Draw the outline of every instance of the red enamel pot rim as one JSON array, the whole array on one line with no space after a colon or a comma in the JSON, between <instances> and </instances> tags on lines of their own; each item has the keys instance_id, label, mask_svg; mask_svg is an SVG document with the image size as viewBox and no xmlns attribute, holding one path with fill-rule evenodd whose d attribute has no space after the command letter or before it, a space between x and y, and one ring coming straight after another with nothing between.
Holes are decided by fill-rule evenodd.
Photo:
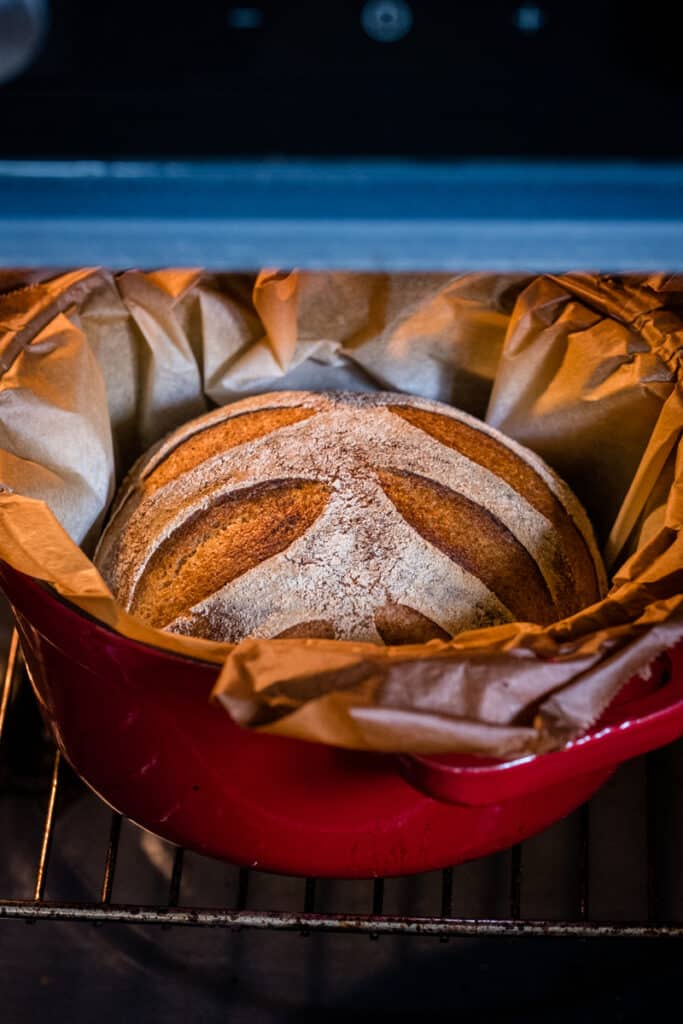
<instances>
[{"instance_id":1,"label":"red enamel pot rim","mask_svg":"<svg viewBox=\"0 0 683 1024\"><path fill-rule=\"evenodd\" d=\"M635 676L626 683L594 726L557 751L521 757L505 761L457 755L401 755L397 757L402 775L420 790L437 799L453 804L484 805L496 800L533 792L566 778L577 777L599 769L610 767L674 741L683 734L683 644L679 644L653 661L648 678Z\"/></svg>"}]
</instances>

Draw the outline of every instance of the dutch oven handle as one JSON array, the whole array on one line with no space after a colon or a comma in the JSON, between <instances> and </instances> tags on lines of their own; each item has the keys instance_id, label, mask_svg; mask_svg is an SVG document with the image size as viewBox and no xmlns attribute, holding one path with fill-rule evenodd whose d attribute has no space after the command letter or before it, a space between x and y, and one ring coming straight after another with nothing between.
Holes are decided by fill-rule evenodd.
<instances>
[{"instance_id":1,"label":"dutch oven handle","mask_svg":"<svg viewBox=\"0 0 683 1024\"><path fill-rule=\"evenodd\" d=\"M446 803L475 806L494 804L569 781L573 778L599 772L608 772L622 762L674 741L683 735L683 642L657 660L663 684L646 697L619 704L590 732L569 743L560 751L503 762L452 755L402 755L398 757L399 770L406 781L425 794Z\"/></svg>"}]
</instances>

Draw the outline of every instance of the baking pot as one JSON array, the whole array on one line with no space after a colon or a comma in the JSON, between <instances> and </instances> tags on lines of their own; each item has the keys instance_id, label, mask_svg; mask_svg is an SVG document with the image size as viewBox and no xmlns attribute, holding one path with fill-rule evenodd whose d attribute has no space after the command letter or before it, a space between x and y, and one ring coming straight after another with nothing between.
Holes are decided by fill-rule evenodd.
<instances>
[{"instance_id":1,"label":"baking pot","mask_svg":"<svg viewBox=\"0 0 683 1024\"><path fill-rule=\"evenodd\" d=\"M238 727L209 697L219 670L215 664L176 655L120 636L59 597L48 587L0 562L0 584L12 605L32 686L61 751L78 775L109 805L152 833L204 854L265 871L343 878L391 876L436 869L481 856L517 843L567 814L591 796L621 762L683 735L683 644L661 658L647 681L636 677L625 686L598 724L586 735L559 752L503 762L460 756L426 757L363 753L261 734Z\"/></svg>"}]
</instances>

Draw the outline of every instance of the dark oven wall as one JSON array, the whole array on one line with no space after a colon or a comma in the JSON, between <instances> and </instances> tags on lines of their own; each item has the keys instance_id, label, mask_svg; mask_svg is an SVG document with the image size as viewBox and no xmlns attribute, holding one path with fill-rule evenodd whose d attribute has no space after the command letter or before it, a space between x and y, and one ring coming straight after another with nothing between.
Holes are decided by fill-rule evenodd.
<instances>
[{"instance_id":1,"label":"dark oven wall","mask_svg":"<svg viewBox=\"0 0 683 1024\"><path fill-rule=\"evenodd\" d=\"M183 156L385 154L437 157L478 156L681 157L683 145L677 126L683 89L679 68L683 7L653 0L645 6L635 0L523 0L494 0L469 4L411 0L248 2L242 5L196 0L180 9L161 0L120 0L112 5L87 0L10 0L0 7L0 22L11 8L31 7L44 27L42 46L23 71L0 84L1 123L0 158L95 156ZM0 26L6 49L11 28Z\"/></svg>"}]
</instances>

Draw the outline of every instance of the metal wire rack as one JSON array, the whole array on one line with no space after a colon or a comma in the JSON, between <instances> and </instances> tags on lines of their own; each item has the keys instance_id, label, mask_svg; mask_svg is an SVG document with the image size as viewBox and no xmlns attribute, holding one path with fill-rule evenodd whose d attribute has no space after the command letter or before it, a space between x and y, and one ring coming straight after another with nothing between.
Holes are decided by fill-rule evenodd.
<instances>
[{"instance_id":1,"label":"metal wire rack","mask_svg":"<svg viewBox=\"0 0 683 1024\"><path fill-rule=\"evenodd\" d=\"M0 889L0 917L8 919L113 922L170 926L216 926L284 931L364 933L374 939L390 934L433 936L445 941L454 936L516 936L656 938L683 938L683 885L677 869L679 858L673 845L683 838L683 831L675 824L681 817L680 789L671 778L672 765L683 769L683 742L642 761L637 770L644 776L643 854L637 889L646 914L635 920L602 919L596 898L606 873L595 884L590 866L595 859L591 835L591 804L584 806L572 818L574 850L569 867L575 872L571 900L574 912L560 917L525 914L525 893L533 873L525 871L528 860L537 876L538 850L534 856L533 840L512 849L507 856L507 895L494 915L458 915L458 868L445 868L431 884L432 905L428 914L387 913L383 879L369 883L367 912L323 911L320 904L321 883L313 877L300 880L300 909L255 909L250 897L259 873L237 868L234 905L185 906L181 900L185 854L182 848L174 848L165 902L130 903L113 900L124 820L117 812L111 815L97 898L78 902L45 898L61 794L64 787L81 785L57 752L51 753L47 790L34 798L46 801L41 840L36 851L32 897L5 896ZM27 686L16 631L10 641L0 699L0 767L3 763L17 692ZM0 802L12 786L11 769L0 775ZM335 882L343 907L344 889L359 883ZM633 894L633 872L626 883ZM612 852L618 867L621 851ZM553 873L553 863L548 863L545 872Z\"/></svg>"}]
</instances>

